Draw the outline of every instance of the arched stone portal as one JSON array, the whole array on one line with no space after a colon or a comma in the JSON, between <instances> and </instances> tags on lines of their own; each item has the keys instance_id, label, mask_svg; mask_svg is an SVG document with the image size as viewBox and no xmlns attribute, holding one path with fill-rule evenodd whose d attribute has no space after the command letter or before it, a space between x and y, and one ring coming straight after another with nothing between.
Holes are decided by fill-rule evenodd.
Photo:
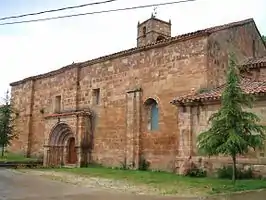
<instances>
[{"instance_id":1,"label":"arched stone portal","mask_svg":"<svg viewBox=\"0 0 266 200\"><path fill-rule=\"evenodd\" d=\"M47 155L47 161L46 161L48 166L57 166L69 164L76 164L77 160L77 154L75 146L76 142L75 137L70 127L65 123L58 123L52 130L49 136Z\"/></svg>"}]
</instances>

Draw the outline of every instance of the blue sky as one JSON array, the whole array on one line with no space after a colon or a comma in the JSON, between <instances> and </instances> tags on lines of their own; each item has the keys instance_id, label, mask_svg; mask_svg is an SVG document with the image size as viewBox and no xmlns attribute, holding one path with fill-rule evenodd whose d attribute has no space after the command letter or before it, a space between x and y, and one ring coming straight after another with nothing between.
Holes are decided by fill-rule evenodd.
<instances>
[{"instance_id":1,"label":"blue sky","mask_svg":"<svg viewBox=\"0 0 266 200\"><path fill-rule=\"evenodd\" d=\"M142 21L150 17L153 8L146 8L144 9L92 15L42 22L0 26L0 34L1 54L0 61L2 69L0 80L0 96L4 96L5 91L9 88L9 83L15 81L62 67L73 62L80 62L100 56L136 46L137 22ZM168 21L170 18L172 22L172 36L230 22L241 20L248 18L254 18L260 32L266 35L266 0L197 0L199 1L160 7L157 8L157 17ZM62 1L48 0L0 0L0 17L4 17L8 16L57 8L93 2L101 0L66 0ZM170 2L174 0L118 0L118 2L67 11L47 14L23 19L29 19L102 10L146 4L166 2Z\"/></svg>"}]
</instances>

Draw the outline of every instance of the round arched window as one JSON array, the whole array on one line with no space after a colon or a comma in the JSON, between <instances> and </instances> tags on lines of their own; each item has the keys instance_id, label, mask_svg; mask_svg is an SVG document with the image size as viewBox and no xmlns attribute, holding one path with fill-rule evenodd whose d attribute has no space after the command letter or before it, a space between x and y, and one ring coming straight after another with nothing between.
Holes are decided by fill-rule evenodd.
<instances>
[{"instance_id":1,"label":"round arched window","mask_svg":"<svg viewBox=\"0 0 266 200\"><path fill-rule=\"evenodd\" d=\"M144 104L145 106L146 121L148 130L154 131L152 130L158 130L159 126L159 113L158 104L154 99L150 98L146 100Z\"/></svg>"},{"instance_id":2,"label":"round arched window","mask_svg":"<svg viewBox=\"0 0 266 200\"><path fill-rule=\"evenodd\" d=\"M160 35L161 36L158 36L156 40L157 42L160 41L165 40L165 37L164 37Z\"/></svg>"}]
</instances>

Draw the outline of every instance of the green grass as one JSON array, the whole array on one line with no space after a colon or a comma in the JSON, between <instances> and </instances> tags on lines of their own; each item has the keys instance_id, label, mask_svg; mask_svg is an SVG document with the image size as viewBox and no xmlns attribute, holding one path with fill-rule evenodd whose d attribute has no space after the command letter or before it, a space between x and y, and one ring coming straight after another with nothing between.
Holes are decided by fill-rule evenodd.
<instances>
[{"instance_id":1,"label":"green grass","mask_svg":"<svg viewBox=\"0 0 266 200\"><path fill-rule=\"evenodd\" d=\"M237 181L235 185L232 184L231 180L227 180L214 178L196 178L180 176L175 174L164 172L141 171L129 170L125 170L113 169L101 167L89 167L87 168L70 168L48 169L43 170L51 170L59 172L66 172L92 177L98 177L121 180L125 180L131 183L135 184L146 185L159 190L161 194L180 194L193 196L200 195L208 194L229 193L239 191L252 190L266 188L266 180L241 180Z\"/></svg>"},{"instance_id":2,"label":"green grass","mask_svg":"<svg viewBox=\"0 0 266 200\"><path fill-rule=\"evenodd\" d=\"M12 161L10 162L19 161L35 161L38 159L34 158L26 158L25 156L18 154L11 153L7 152L7 154L6 152L3 158L0 154L0 162L3 161Z\"/></svg>"}]
</instances>

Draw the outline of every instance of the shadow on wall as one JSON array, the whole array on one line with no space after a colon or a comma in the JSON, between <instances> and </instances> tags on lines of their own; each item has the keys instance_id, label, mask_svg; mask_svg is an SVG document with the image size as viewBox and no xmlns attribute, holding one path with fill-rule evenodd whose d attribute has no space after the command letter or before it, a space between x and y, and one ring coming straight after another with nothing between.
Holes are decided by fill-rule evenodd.
<instances>
[{"instance_id":1,"label":"shadow on wall","mask_svg":"<svg viewBox=\"0 0 266 200\"><path fill-rule=\"evenodd\" d=\"M97 115L95 114L97 113L92 110L90 110L91 114L85 121L85 133L82 138L81 141L81 149L82 153L81 158L81 167L87 167L88 165L89 164L93 162L92 153L94 145L94 137L96 122Z\"/></svg>"}]
</instances>

